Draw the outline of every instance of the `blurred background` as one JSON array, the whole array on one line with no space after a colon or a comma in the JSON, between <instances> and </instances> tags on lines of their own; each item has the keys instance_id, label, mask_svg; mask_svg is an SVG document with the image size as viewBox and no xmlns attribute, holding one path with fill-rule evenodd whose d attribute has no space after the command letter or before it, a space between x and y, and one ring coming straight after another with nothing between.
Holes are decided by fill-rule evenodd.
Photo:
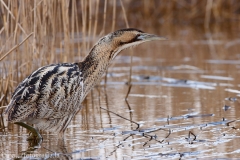
<instances>
[{"instance_id":1,"label":"blurred background","mask_svg":"<svg viewBox=\"0 0 240 160\"><path fill-rule=\"evenodd\" d=\"M239 136L238 129L240 82L239 70L240 62L240 0L0 0L0 106L5 106L9 103L12 92L21 81L39 67L53 63L78 62L82 60L99 38L113 31L124 28L137 28L146 32L160 35L169 38L165 41L146 43L130 50L125 50L114 60L101 84L88 95L84 103L84 108L75 118L68 129L65 148L58 148L54 133L43 133L44 141L40 149L31 150L31 153L41 154L42 158L50 150L72 158L89 158L93 157L101 159L109 158L116 159L181 158L235 158L239 157ZM0 128L1 137L0 151L10 154L17 153L29 153L31 145L25 141L29 133L15 125L4 123L4 119L1 115ZM99 107L106 108L140 124L144 131L153 130L148 137L138 134L134 130L133 124ZM129 91L128 102L124 99ZM130 91L129 87L129 81L133 85ZM228 123L227 119L234 123ZM0 114L5 110L1 109ZM157 137L155 141L153 136Z\"/></svg>"}]
</instances>

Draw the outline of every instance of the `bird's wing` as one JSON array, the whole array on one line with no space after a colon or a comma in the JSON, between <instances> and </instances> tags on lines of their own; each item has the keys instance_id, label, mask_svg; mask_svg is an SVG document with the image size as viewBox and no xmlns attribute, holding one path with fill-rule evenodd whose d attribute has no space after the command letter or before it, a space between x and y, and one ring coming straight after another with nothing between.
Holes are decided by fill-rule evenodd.
<instances>
[{"instance_id":1,"label":"bird's wing","mask_svg":"<svg viewBox=\"0 0 240 160\"><path fill-rule=\"evenodd\" d=\"M72 94L77 88L82 86L77 84L78 83L82 82L81 73L77 64L72 64L65 63L61 64L55 64L47 66L40 68L34 72L20 83L13 94L11 101L5 113L7 113L9 118L7 119L10 121L17 121L22 120L28 117L45 118L49 118L54 112L61 113L61 110L66 110L64 102ZM64 116L65 112L61 114L57 114L56 116Z\"/></svg>"}]
</instances>

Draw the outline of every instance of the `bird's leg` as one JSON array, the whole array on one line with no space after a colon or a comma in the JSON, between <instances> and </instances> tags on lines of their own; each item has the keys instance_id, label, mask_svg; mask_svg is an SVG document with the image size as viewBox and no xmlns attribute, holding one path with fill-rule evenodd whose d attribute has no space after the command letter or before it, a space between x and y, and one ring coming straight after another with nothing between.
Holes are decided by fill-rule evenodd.
<instances>
[{"instance_id":1,"label":"bird's leg","mask_svg":"<svg viewBox=\"0 0 240 160\"><path fill-rule=\"evenodd\" d=\"M14 124L20 125L21 126L29 130L32 134L29 138L28 136L28 140L36 139L41 140L43 139L38 130L33 127L26 124L22 122L15 122Z\"/></svg>"}]
</instances>

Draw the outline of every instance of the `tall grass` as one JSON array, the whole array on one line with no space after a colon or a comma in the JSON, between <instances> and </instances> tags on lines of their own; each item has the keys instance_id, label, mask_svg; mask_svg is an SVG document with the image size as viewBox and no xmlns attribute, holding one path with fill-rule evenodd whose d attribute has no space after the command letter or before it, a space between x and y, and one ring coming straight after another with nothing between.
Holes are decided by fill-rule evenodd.
<instances>
[{"instance_id":1,"label":"tall grass","mask_svg":"<svg viewBox=\"0 0 240 160\"><path fill-rule=\"evenodd\" d=\"M98 22L99 14L99 1L80 1L76 0L68 1L63 0L55 1L51 0L49 1L45 0L39 1L35 0L13 1L15 0L2 1L0 3L1 12L0 17L0 33L1 37L0 46L1 51L0 56L0 106L6 105L9 101L10 95L18 83L33 71L41 66L53 63L66 62L71 62L80 61L85 56L100 29Z\"/></svg>"},{"instance_id":2,"label":"tall grass","mask_svg":"<svg viewBox=\"0 0 240 160\"><path fill-rule=\"evenodd\" d=\"M53 63L80 61L86 54L98 37L103 35L118 28L125 28L126 26L142 28L146 31L150 28L158 31L160 26L172 25L184 23L187 24L197 24L203 27L208 27L211 22L229 22L222 25L239 24L240 16L239 12L240 8L239 0L182 0L175 1L157 0L140 1L132 0L61 0L0 0L0 106L7 105L12 92L20 81L21 81L33 71L41 66Z\"/></svg>"}]
</instances>

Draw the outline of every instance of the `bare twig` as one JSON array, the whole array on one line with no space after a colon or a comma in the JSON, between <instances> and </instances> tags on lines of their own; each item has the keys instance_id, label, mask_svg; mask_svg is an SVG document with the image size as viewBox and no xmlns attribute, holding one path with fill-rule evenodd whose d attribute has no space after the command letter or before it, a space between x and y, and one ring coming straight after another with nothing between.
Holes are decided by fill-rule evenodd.
<instances>
[{"instance_id":1,"label":"bare twig","mask_svg":"<svg viewBox=\"0 0 240 160\"><path fill-rule=\"evenodd\" d=\"M127 27L129 28L129 23L128 22L126 13L122 0L120 0L121 5L124 17L125 22Z\"/></svg>"},{"instance_id":2,"label":"bare twig","mask_svg":"<svg viewBox=\"0 0 240 160\"><path fill-rule=\"evenodd\" d=\"M15 16L13 14L8 7L4 2L5 1L1 0L1 2L5 8L6 8L8 12L11 16L13 20L16 20ZM18 23L18 22L16 22L19 27L23 32L25 35L26 33L22 26L20 26L22 25Z\"/></svg>"},{"instance_id":3,"label":"bare twig","mask_svg":"<svg viewBox=\"0 0 240 160\"><path fill-rule=\"evenodd\" d=\"M103 22L103 26L102 33L105 34L106 21L107 7L107 0L105 0L104 3L104 11Z\"/></svg>"},{"instance_id":4,"label":"bare twig","mask_svg":"<svg viewBox=\"0 0 240 160\"><path fill-rule=\"evenodd\" d=\"M99 0L96 1L96 5L95 18L94 26L93 35L94 39L95 38L97 30L98 18L98 16L99 12L98 14L99 8Z\"/></svg>"},{"instance_id":5,"label":"bare twig","mask_svg":"<svg viewBox=\"0 0 240 160\"><path fill-rule=\"evenodd\" d=\"M115 28L116 18L116 0L113 0L113 11L112 24L112 32L113 32Z\"/></svg>"},{"instance_id":6,"label":"bare twig","mask_svg":"<svg viewBox=\"0 0 240 160\"><path fill-rule=\"evenodd\" d=\"M132 87L132 84L131 84L131 78L129 78L129 80L130 82L128 82L128 85L129 85L128 90L126 96L125 96L125 101L127 102L127 100ZM132 69L131 69L132 67L130 67L130 74L131 74L131 71ZM129 84L130 83L130 84Z\"/></svg>"},{"instance_id":7,"label":"bare twig","mask_svg":"<svg viewBox=\"0 0 240 160\"><path fill-rule=\"evenodd\" d=\"M14 20L15 20L15 17L8 7L3 0L1 0L1 2L5 8L6 10L7 8L8 13L11 15Z\"/></svg>"},{"instance_id":8,"label":"bare twig","mask_svg":"<svg viewBox=\"0 0 240 160\"><path fill-rule=\"evenodd\" d=\"M213 0L207 0L206 8L205 17L204 25L205 29L209 29L210 20L211 16L211 12L213 4Z\"/></svg>"},{"instance_id":9,"label":"bare twig","mask_svg":"<svg viewBox=\"0 0 240 160\"><path fill-rule=\"evenodd\" d=\"M29 38L33 35L33 32L27 36L22 42L16 45L2 57L0 58L0 62L1 61L9 54L13 51L20 46Z\"/></svg>"},{"instance_id":10,"label":"bare twig","mask_svg":"<svg viewBox=\"0 0 240 160\"><path fill-rule=\"evenodd\" d=\"M1 106L0 109L4 109L8 107L6 106Z\"/></svg>"},{"instance_id":11,"label":"bare twig","mask_svg":"<svg viewBox=\"0 0 240 160\"><path fill-rule=\"evenodd\" d=\"M109 156L113 155L114 151L115 153L116 151L123 143L119 143L116 147L116 150L115 148L112 152L111 151ZM126 139L125 137L123 141L125 141L130 137L133 135L130 135L126 137ZM107 157L106 156L106 158L107 158Z\"/></svg>"},{"instance_id":12,"label":"bare twig","mask_svg":"<svg viewBox=\"0 0 240 160\"><path fill-rule=\"evenodd\" d=\"M102 109L107 111L120 117L126 120L136 124L137 125L137 129L138 129L140 125L136 122L128 119L116 113L104 108L100 107Z\"/></svg>"}]
</instances>

